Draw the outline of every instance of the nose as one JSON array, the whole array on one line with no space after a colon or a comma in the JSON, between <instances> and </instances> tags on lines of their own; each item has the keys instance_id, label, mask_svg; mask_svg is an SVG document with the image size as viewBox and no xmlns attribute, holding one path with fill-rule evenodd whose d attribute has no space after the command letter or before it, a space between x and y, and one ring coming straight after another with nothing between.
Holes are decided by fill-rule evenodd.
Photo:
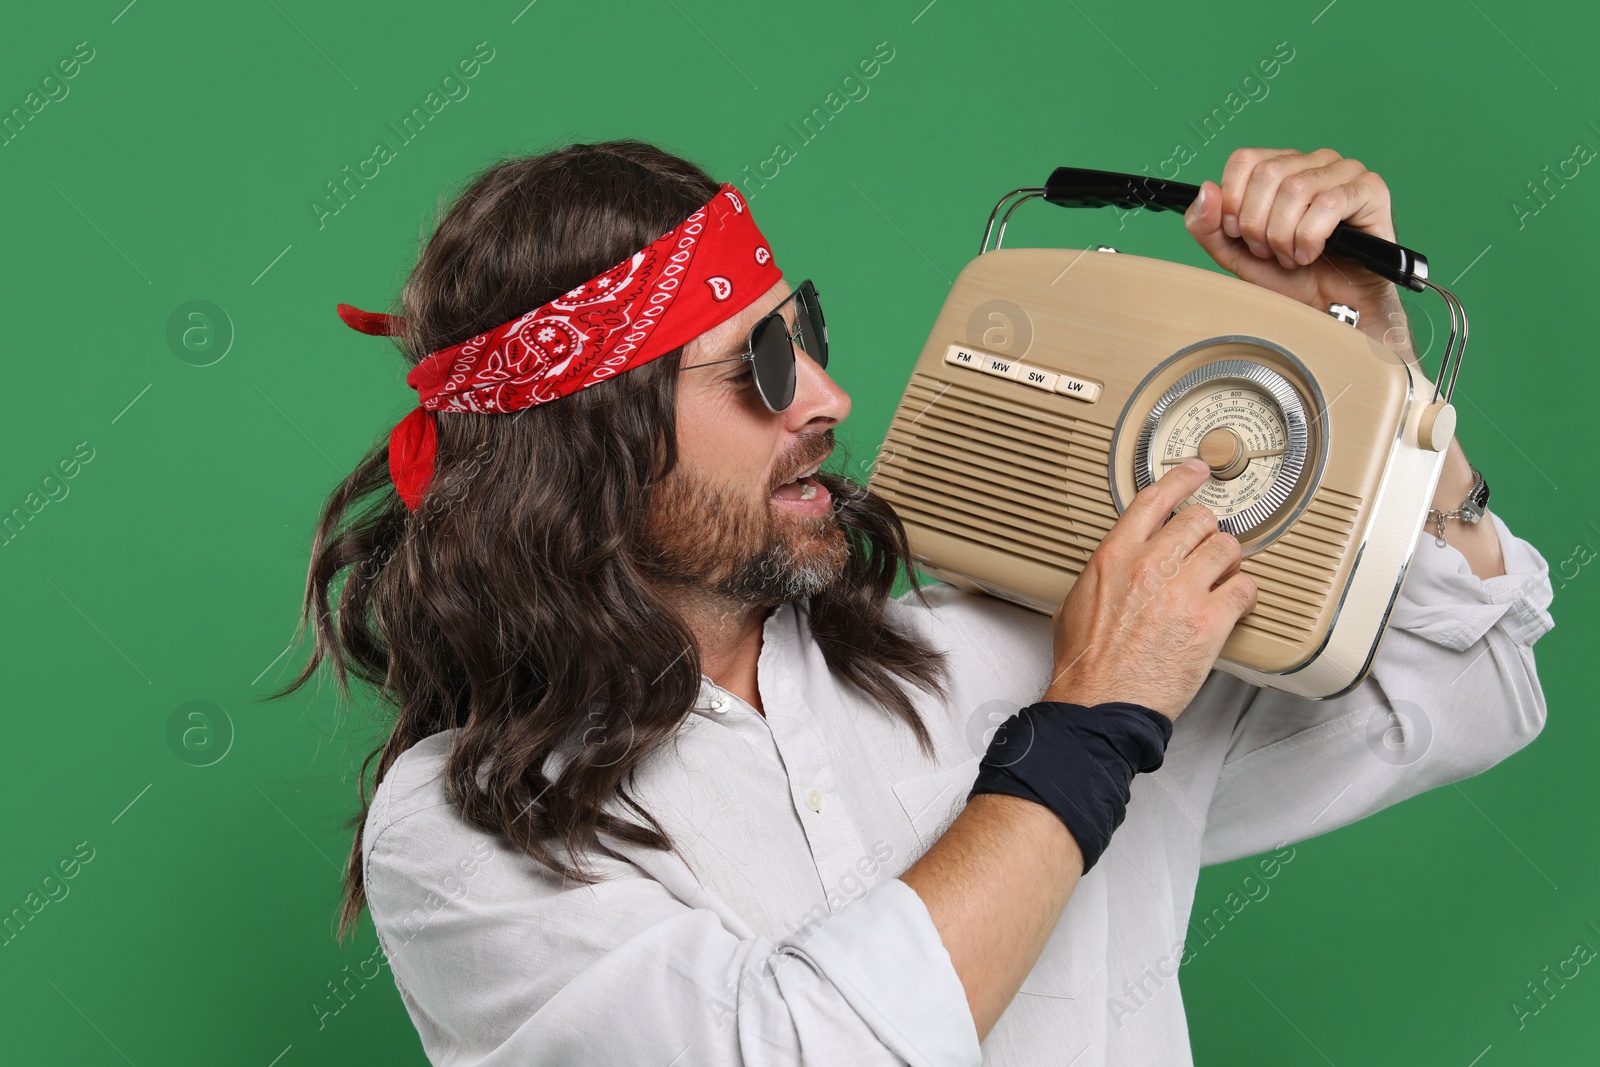
<instances>
[{"instance_id":1,"label":"nose","mask_svg":"<svg viewBox=\"0 0 1600 1067\"><path fill-rule=\"evenodd\" d=\"M791 431L799 431L807 428L822 429L844 421L851 409L851 398L815 360L795 346L796 382L794 398L784 413L787 426Z\"/></svg>"}]
</instances>

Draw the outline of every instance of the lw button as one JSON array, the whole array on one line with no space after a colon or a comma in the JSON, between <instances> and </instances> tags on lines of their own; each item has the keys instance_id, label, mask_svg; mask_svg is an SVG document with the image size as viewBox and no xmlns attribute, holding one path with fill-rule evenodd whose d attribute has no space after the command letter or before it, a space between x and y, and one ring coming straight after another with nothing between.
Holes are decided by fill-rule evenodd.
<instances>
[{"instance_id":1,"label":"lw button","mask_svg":"<svg viewBox=\"0 0 1600 1067\"><path fill-rule=\"evenodd\" d=\"M1097 383L1066 374L1058 374L1055 383L1055 392L1090 403L1095 402L1099 398L1102 387Z\"/></svg>"},{"instance_id":2,"label":"lw button","mask_svg":"<svg viewBox=\"0 0 1600 1067\"><path fill-rule=\"evenodd\" d=\"M823 794L814 788L807 793L805 798L807 806L814 812L820 813L823 807Z\"/></svg>"}]
</instances>

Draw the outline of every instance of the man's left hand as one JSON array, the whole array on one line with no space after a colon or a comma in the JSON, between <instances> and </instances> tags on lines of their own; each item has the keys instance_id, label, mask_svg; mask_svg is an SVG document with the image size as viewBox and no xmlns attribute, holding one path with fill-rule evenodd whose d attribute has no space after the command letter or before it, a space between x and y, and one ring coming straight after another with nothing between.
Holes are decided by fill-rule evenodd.
<instances>
[{"instance_id":1,"label":"man's left hand","mask_svg":"<svg viewBox=\"0 0 1600 1067\"><path fill-rule=\"evenodd\" d=\"M1326 239L1340 222L1394 242L1390 192L1380 175L1326 147L1306 154L1294 149L1241 148L1229 155L1220 185L1203 181L1201 193L1185 214L1185 223L1193 237L1219 265L1240 278L1288 296L1325 312L1332 303L1344 303L1362 312L1362 328L1376 337L1403 318L1385 321L1401 309L1395 285L1349 260L1322 256Z\"/></svg>"}]
</instances>

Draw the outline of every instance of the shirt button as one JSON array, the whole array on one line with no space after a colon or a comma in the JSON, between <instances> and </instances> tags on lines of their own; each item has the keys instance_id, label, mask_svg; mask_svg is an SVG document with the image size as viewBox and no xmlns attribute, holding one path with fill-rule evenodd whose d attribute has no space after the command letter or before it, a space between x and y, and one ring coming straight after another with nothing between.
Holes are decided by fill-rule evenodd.
<instances>
[{"instance_id":1,"label":"shirt button","mask_svg":"<svg viewBox=\"0 0 1600 1067\"><path fill-rule=\"evenodd\" d=\"M807 806L814 812L821 812L823 805L823 794L814 788L807 793L805 798Z\"/></svg>"},{"instance_id":2,"label":"shirt button","mask_svg":"<svg viewBox=\"0 0 1600 1067\"><path fill-rule=\"evenodd\" d=\"M716 713L721 714L725 714L728 710L729 705L726 696L720 692L712 696L711 705L711 710Z\"/></svg>"}]
</instances>

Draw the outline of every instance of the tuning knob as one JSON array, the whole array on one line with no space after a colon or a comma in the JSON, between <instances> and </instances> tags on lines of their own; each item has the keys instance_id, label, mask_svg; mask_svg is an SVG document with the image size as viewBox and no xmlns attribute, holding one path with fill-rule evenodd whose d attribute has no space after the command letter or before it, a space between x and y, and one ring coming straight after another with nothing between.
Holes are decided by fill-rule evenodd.
<instances>
[{"instance_id":1,"label":"tuning knob","mask_svg":"<svg viewBox=\"0 0 1600 1067\"><path fill-rule=\"evenodd\" d=\"M1334 303L1329 306L1328 313L1333 317L1352 326L1357 326L1360 315L1359 311L1347 305L1340 303Z\"/></svg>"},{"instance_id":2,"label":"tuning knob","mask_svg":"<svg viewBox=\"0 0 1600 1067\"><path fill-rule=\"evenodd\" d=\"M1457 414L1451 403L1440 401L1429 405L1420 413L1418 425L1418 446L1425 450L1435 452L1445 452L1453 436L1457 425Z\"/></svg>"}]
</instances>

